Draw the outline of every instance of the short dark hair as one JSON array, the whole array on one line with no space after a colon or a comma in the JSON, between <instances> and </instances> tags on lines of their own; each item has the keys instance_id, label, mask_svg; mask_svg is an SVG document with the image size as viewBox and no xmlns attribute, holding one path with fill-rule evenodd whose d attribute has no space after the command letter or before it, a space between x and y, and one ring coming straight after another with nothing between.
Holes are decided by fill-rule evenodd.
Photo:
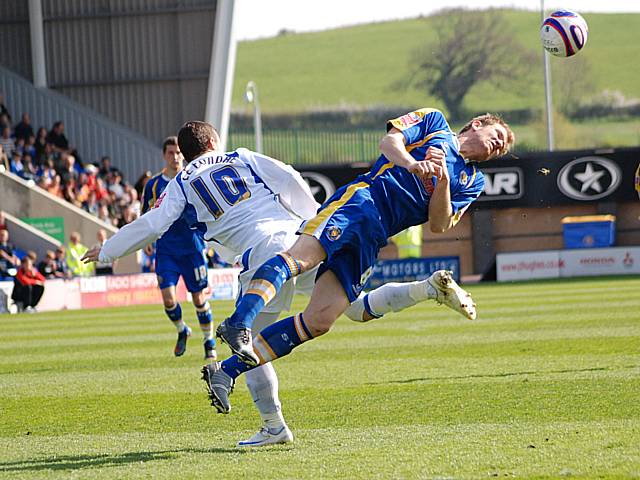
<instances>
[{"instance_id":1,"label":"short dark hair","mask_svg":"<svg viewBox=\"0 0 640 480\"><path fill-rule=\"evenodd\" d=\"M181 128L178 134L178 145L186 161L190 162L210 149L209 144L210 139L214 139L216 146L221 142L217 131L212 125L206 122L196 121L187 121Z\"/></svg>"},{"instance_id":2,"label":"short dark hair","mask_svg":"<svg viewBox=\"0 0 640 480\"><path fill-rule=\"evenodd\" d=\"M162 146L162 150L163 154L167 152L166 151L167 147L171 145L174 146L178 146L178 138L175 136L170 136L164 139Z\"/></svg>"}]
</instances>

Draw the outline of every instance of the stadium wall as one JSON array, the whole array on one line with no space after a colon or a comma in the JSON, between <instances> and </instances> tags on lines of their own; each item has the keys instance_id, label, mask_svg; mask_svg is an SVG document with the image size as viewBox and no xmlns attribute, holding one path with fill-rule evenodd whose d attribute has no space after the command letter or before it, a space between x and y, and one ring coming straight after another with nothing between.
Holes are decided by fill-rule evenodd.
<instances>
[{"instance_id":1,"label":"stadium wall","mask_svg":"<svg viewBox=\"0 0 640 480\"><path fill-rule=\"evenodd\" d=\"M14 175L0 171L0 188L1 196L0 209L15 217L21 218L28 217L62 217L64 221L65 235L67 239L71 232L76 231L80 233L83 245L92 246L96 241L98 229L105 229L110 236L118 230L114 227L103 222L81 209L69 203L50 194L37 186L32 182L28 182ZM141 271L135 253L119 260L115 268L116 273L136 273Z\"/></svg>"}]
</instances>

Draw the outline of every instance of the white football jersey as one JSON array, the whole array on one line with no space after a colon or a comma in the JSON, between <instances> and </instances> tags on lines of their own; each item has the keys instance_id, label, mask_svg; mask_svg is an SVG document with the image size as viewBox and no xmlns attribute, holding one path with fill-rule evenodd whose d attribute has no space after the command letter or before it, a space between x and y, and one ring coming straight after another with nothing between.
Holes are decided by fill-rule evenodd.
<instances>
[{"instance_id":1,"label":"white football jersey","mask_svg":"<svg viewBox=\"0 0 640 480\"><path fill-rule=\"evenodd\" d=\"M184 213L194 228L202 229L206 240L215 242L231 251L224 253L237 255L253 247L265 248L274 241L282 242L282 237L290 236L297 228L301 220L313 217L318 207L307 184L293 168L267 156L241 148L232 153L208 152L189 163L167 186L153 209L132 223L125 226L104 244L100 254L100 261L109 261L132 252L158 238Z\"/></svg>"}]
</instances>

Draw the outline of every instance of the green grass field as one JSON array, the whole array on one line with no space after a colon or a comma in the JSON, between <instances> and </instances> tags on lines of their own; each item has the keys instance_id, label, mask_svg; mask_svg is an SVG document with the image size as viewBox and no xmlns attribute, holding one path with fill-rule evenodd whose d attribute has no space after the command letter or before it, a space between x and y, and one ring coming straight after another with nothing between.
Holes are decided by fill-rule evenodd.
<instances>
[{"instance_id":1,"label":"green grass field","mask_svg":"<svg viewBox=\"0 0 640 480\"><path fill-rule=\"evenodd\" d=\"M427 94L413 89L397 89L393 85L408 74L411 52L418 46L436 41L432 17L417 19L376 23L310 33L285 35L272 38L239 43L232 102L234 108L248 108L244 100L244 89L250 79L258 84L263 112L294 112L327 107L389 105L442 107L441 103ZM640 14L610 14L582 12L590 28L588 43L578 56L590 66L589 74L596 93L605 90L619 90L628 98L640 98L640 63L628 61L636 56L640 37ZM465 101L465 106L472 111L499 111L521 108L544 108L544 100L542 51L539 37L540 13L535 11L505 10L504 16L523 47L539 54L540 62L531 71L527 89L500 89L485 82L472 89ZM553 64L573 64L574 59L551 58ZM564 79L559 76L554 80L560 83Z\"/></svg>"},{"instance_id":2,"label":"green grass field","mask_svg":"<svg viewBox=\"0 0 640 480\"><path fill-rule=\"evenodd\" d=\"M278 362L284 413L297 438L295 444L256 451L237 451L234 442L253 433L259 423L243 381L232 396L234 411L228 416L217 415L208 404L199 373L202 351L195 335L184 358L174 359L171 353L175 335L160 306L106 310L94 310L1 317L3 324L0 346L0 476L4 478L275 478L409 478L640 478L640 277L495 285L469 286L479 306L479 320L472 323L431 302L362 326L341 318L330 335L304 345L293 355ZM229 313L231 302L214 304L217 320Z\"/></svg>"}]
</instances>

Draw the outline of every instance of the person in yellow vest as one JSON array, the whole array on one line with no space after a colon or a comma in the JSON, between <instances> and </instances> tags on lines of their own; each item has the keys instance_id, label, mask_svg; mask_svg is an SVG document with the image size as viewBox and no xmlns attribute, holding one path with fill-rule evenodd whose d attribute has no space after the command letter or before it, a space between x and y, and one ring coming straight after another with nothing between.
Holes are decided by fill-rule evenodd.
<instances>
[{"instance_id":1,"label":"person in yellow vest","mask_svg":"<svg viewBox=\"0 0 640 480\"><path fill-rule=\"evenodd\" d=\"M422 257L422 240L423 236L422 229L422 225L415 225L404 230L392 237L392 240L398 248L398 258L417 258Z\"/></svg>"},{"instance_id":2,"label":"person in yellow vest","mask_svg":"<svg viewBox=\"0 0 640 480\"><path fill-rule=\"evenodd\" d=\"M635 173L635 189L638 194L638 195L640 199L640 164L639 164Z\"/></svg>"},{"instance_id":3,"label":"person in yellow vest","mask_svg":"<svg viewBox=\"0 0 640 480\"><path fill-rule=\"evenodd\" d=\"M84 254L88 251L88 247L82 244L80 234L77 232L71 232L70 239L67 249L66 261L70 272L74 276L90 276L94 274L95 268L95 263L87 264L81 261Z\"/></svg>"}]
</instances>

